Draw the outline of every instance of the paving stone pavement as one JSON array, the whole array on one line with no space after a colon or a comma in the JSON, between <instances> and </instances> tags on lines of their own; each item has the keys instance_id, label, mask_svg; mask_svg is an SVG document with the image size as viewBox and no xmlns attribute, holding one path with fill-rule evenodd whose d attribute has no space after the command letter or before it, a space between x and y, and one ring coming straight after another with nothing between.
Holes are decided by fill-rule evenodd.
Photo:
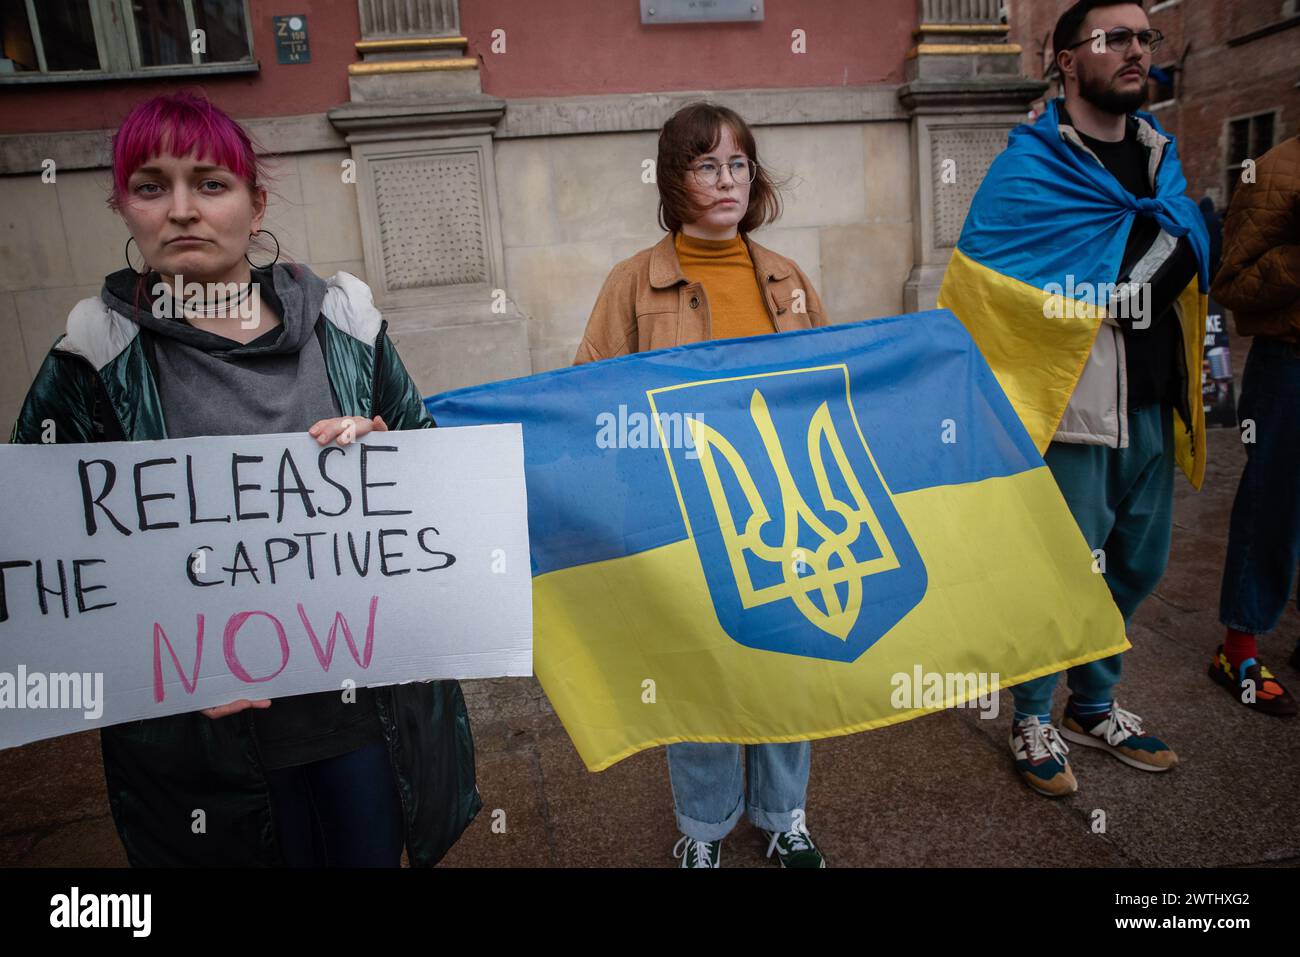
<instances>
[{"instance_id":1,"label":"paving stone pavement","mask_svg":"<svg viewBox=\"0 0 1300 957\"><path fill-rule=\"evenodd\" d=\"M1160 776L1131 769L1105 754L1076 747L1070 753L1081 791L1057 802L1030 793L1014 775L1006 742L1012 704L1003 692L1000 718L982 721L973 710L948 711L889 728L814 743L807 823L833 866L910 867L1300 865L1300 722L1252 714L1211 683L1204 671L1220 633L1217 605L1230 508L1245 454L1235 430L1213 431L1205 487L1198 495L1179 477L1170 570L1135 618L1118 699L1179 751L1181 767ZM462 867L673 866L670 850L677 837L663 749L639 753L600 774L587 773L535 679L494 679L463 683L474 726L483 811L443 863ZM126 861L109 817L96 731L0 752L0 866L122 866ZM1291 606L1278 630L1260 643L1264 660L1297 691L1300 675L1285 663L1300 635L1300 616ZM767 866L763 835L743 821L723 844L723 866ZM1239 380L1246 344L1233 338ZM1105 813L1105 833L1094 832L1097 810Z\"/></svg>"}]
</instances>

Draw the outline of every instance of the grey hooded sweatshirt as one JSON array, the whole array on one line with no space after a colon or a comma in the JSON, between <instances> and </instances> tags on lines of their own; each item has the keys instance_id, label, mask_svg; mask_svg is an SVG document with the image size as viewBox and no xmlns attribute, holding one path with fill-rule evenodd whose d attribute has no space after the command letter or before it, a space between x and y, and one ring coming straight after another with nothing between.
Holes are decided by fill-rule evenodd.
<instances>
[{"instance_id":1,"label":"grey hooded sweatshirt","mask_svg":"<svg viewBox=\"0 0 1300 957\"><path fill-rule=\"evenodd\" d=\"M143 280L129 268L106 277L101 297L108 307L137 323L146 334L141 337L155 372L167 434L169 438L304 432L319 420L342 414L328 378L323 349L316 332L327 283L305 267L277 264L270 270L254 270L252 278L264 300L279 314L282 324L245 344L190 326L184 319L160 318L153 314L153 287L160 279L155 273ZM251 712L263 764L269 769L287 768L342 755L384 739L371 691L361 687L353 704L344 703L339 693L327 692L276 699L269 709Z\"/></svg>"},{"instance_id":2,"label":"grey hooded sweatshirt","mask_svg":"<svg viewBox=\"0 0 1300 957\"><path fill-rule=\"evenodd\" d=\"M318 420L340 415L340 408L331 391L322 350L314 337L326 288L325 282L303 266L292 269L278 263L272 271L254 271L253 279L265 299L280 315L282 324L246 344L196 328L179 318L159 318L153 314L153 284L160 281L155 273L144 284L129 268L107 276L101 297L108 306L155 335L145 337L152 353L168 436L174 438L219 435L286 433L305 431ZM237 326L238 318L227 320Z\"/></svg>"}]
</instances>

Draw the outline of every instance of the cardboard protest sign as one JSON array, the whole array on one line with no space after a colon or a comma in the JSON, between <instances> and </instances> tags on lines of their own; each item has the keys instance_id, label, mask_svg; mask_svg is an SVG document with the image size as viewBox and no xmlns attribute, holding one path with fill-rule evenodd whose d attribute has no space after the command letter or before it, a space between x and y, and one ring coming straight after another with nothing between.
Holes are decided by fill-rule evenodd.
<instances>
[{"instance_id":1,"label":"cardboard protest sign","mask_svg":"<svg viewBox=\"0 0 1300 957\"><path fill-rule=\"evenodd\" d=\"M416 680L531 674L531 591L521 432L519 425L373 433L354 445L321 447L307 435L215 437L149 442L0 447L0 748L120 722L195 710L246 698L266 698Z\"/></svg>"}]
</instances>

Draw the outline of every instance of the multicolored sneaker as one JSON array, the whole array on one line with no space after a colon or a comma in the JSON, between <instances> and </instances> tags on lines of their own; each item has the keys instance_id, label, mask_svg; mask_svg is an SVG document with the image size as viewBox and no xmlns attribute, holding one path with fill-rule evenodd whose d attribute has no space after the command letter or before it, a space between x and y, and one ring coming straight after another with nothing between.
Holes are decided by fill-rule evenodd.
<instances>
[{"instance_id":1,"label":"multicolored sneaker","mask_svg":"<svg viewBox=\"0 0 1300 957\"><path fill-rule=\"evenodd\" d=\"M1155 736L1143 732L1141 718L1119 707L1114 699L1106 710L1094 713L1080 712L1072 695L1068 702L1060 733L1071 742L1107 751L1126 764L1145 771L1157 772L1166 771L1176 766L1178 762L1176 753Z\"/></svg>"},{"instance_id":2,"label":"multicolored sneaker","mask_svg":"<svg viewBox=\"0 0 1300 957\"><path fill-rule=\"evenodd\" d=\"M673 857L681 860L680 868L720 868L720 853L721 841L708 842L698 841L687 836L684 836L678 840L673 849Z\"/></svg>"},{"instance_id":3,"label":"multicolored sneaker","mask_svg":"<svg viewBox=\"0 0 1300 957\"><path fill-rule=\"evenodd\" d=\"M1078 785L1065 756L1069 750L1056 729L1050 722L1044 724L1035 716L1012 721L1010 743L1016 769L1026 784L1039 793L1055 798L1077 792Z\"/></svg>"},{"instance_id":4,"label":"multicolored sneaker","mask_svg":"<svg viewBox=\"0 0 1300 957\"><path fill-rule=\"evenodd\" d=\"M784 832L763 831L771 839L766 854L769 859L776 851L780 864L784 868L826 868L826 860L816 846L802 821L796 821L793 830Z\"/></svg>"},{"instance_id":5,"label":"multicolored sneaker","mask_svg":"<svg viewBox=\"0 0 1300 957\"><path fill-rule=\"evenodd\" d=\"M1223 652L1223 646L1219 645L1207 672L1212 680L1223 687L1237 700L1248 707L1265 714L1282 717L1297 715L1297 704L1295 699L1270 671L1253 657L1242 661L1240 667L1234 670L1229 660Z\"/></svg>"}]
</instances>

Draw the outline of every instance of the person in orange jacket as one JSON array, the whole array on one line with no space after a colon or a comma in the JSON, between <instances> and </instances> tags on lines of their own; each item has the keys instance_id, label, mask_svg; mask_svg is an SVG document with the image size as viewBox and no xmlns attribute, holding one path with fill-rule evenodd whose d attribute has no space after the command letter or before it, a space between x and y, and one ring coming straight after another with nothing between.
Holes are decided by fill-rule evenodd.
<instances>
[{"instance_id":1,"label":"person in orange jacket","mask_svg":"<svg viewBox=\"0 0 1300 957\"><path fill-rule=\"evenodd\" d=\"M758 163L755 139L745 120L728 108L695 102L670 117L659 135L656 179L660 197L659 222L668 233L660 242L615 265L596 300L574 364L689 343L805 329L828 324L817 292L796 263L754 242L748 233L780 216L779 190L767 171ZM806 830L804 807L812 745L802 742L749 745L746 754L747 781L742 785L741 745L726 743L678 743L666 747L680 838L673 851L683 867L720 867L721 842L744 813L769 836L768 857L775 853L782 867L825 867L825 859Z\"/></svg>"}]
</instances>

